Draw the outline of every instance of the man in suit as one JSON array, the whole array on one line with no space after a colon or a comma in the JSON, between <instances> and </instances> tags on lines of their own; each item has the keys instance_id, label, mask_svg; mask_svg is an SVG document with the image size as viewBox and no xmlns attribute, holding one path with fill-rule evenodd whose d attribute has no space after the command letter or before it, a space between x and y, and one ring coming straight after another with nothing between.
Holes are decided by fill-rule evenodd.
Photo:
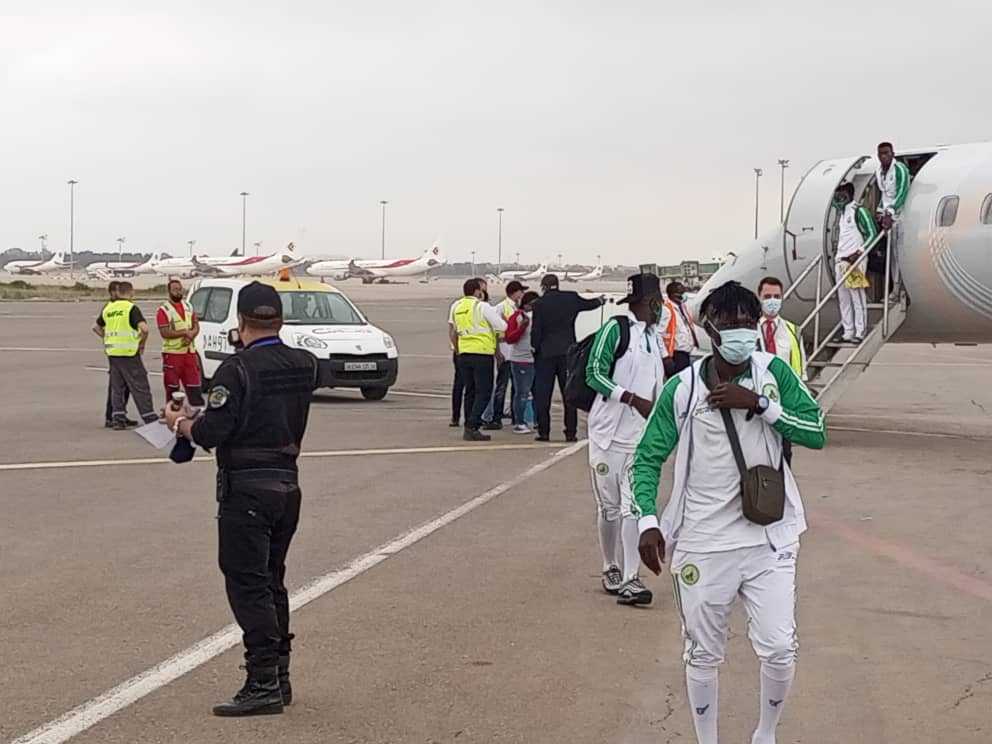
<instances>
[{"instance_id":1,"label":"man in suit","mask_svg":"<svg viewBox=\"0 0 992 744\"><path fill-rule=\"evenodd\" d=\"M556 378L563 398L567 372L567 351L576 341L574 328L576 319L581 312L598 308L603 304L603 298L587 299L580 297L575 291L560 291L558 277L553 274L546 274L541 281L543 296L534 306L531 339L535 360L534 402L539 430L535 441L548 442L550 437L550 411L553 392ZM577 410L566 404L564 417L566 442L574 442L577 438Z\"/></svg>"}]
</instances>

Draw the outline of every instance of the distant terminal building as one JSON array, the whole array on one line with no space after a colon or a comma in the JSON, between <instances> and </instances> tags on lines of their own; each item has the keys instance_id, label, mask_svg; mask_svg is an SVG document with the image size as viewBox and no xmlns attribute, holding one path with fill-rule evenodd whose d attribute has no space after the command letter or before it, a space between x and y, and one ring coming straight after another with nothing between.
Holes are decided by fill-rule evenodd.
<instances>
[{"instance_id":1,"label":"distant terminal building","mask_svg":"<svg viewBox=\"0 0 992 744\"><path fill-rule=\"evenodd\" d=\"M703 262L692 260L686 260L677 265L640 264L640 273L653 273L659 276L663 285L678 279L691 289L696 289L702 286L720 267L721 263L717 262Z\"/></svg>"}]
</instances>

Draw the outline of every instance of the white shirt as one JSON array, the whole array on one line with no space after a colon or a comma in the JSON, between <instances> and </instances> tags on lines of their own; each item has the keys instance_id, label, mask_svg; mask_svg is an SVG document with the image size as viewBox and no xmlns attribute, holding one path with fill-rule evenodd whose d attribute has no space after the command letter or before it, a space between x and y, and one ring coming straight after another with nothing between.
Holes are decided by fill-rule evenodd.
<instances>
[{"instance_id":1,"label":"white shirt","mask_svg":"<svg viewBox=\"0 0 992 744\"><path fill-rule=\"evenodd\" d=\"M612 379L617 386L609 400L604 400L603 395L597 395L588 418L588 437L600 449L633 453L648 422L634 408L619 401L621 396L628 391L651 402L656 401L664 382L663 351L654 326L647 326L628 312L630 323L630 343L624 356L617 360Z\"/></svg>"},{"instance_id":2,"label":"white shirt","mask_svg":"<svg viewBox=\"0 0 992 744\"><path fill-rule=\"evenodd\" d=\"M856 217L858 206L853 200L846 205L838 223L838 244L836 257L837 261L849 257L862 250L864 246L863 236L858 228Z\"/></svg>"},{"instance_id":3,"label":"white shirt","mask_svg":"<svg viewBox=\"0 0 992 744\"><path fill-rule=\"evenodd\" d=\"M793 336L781 316L771 318L775 325L774 336L776 349L775 354L791 366L791 348L793 341ZM759 321L758 328L759 334L758 349L767 352L765 340L765 322L770 319L763 315ZM800 341L799 346L803 371L802 380L807 380L806 365L806 355L804 346Z\"/></svg>"},{"instance_id":4,"label":"white shirt","mask_svg":"<svg viewBox=\"0 0 992 744\"><path fill-rule=\"evenodd\" d=\"M674 306L676 319L675 328L675 340L674 351L691 352L697 348L693 335L693 330L690 325L692 321L684 305L679 305L669 300L663 306L660 320L657 326L659 336L663 345L662 353L667 356L667 346L664 336L670 322L672 311L670 306Z\"/></svg>"}]
</instances>

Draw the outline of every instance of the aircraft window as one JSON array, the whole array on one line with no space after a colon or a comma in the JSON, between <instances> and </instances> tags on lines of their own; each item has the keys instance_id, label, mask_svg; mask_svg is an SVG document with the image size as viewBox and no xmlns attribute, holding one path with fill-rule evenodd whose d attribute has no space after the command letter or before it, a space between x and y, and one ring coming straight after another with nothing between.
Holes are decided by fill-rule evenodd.
<instances>
[{"instance_id":1,"label":"aircraft window","mask_svg":"<svg viewBox=\"0 0 992 744\"><path fill-rule=\"evenodd\" d=\"M228 288L218 287L213 287L201 319L205 322L216 323L222 323L227 320L231 298L232 290Z\"/></svg>"},{"instance_id":2,"label":"aircraft window","mask_svg":"<svg viewBox=\"0 0 992 744\"><path fill-rule=\"evenodd\" d=\"M940 227L947 227L951 226L955 223L960 199L958 196L947 196L942 199L938 206L937 213L937 225Z\"/></svg>"},{"instance_id":3,"label":"aircraft window","mask_svg":"<svg viewBox=\"0 0 992 744\"><path fill-rule=\"evenodd\" d=\"M208 301L208 297L210 292L210 288L200 288L194 293L190 299L190 303L195 314L201 319L204 317Z\"/></svg>"},{"instance_id":4,"label":"aircraft window","mask_svg":"<svg viewBox=\"0 0 992 744\"><path fill-rule=\"evenodd\" d=\"M985 198L983 202L980 215L982 224L988 225L992 225L992 194L988 194Z\"/></svg>"}]
</instances>

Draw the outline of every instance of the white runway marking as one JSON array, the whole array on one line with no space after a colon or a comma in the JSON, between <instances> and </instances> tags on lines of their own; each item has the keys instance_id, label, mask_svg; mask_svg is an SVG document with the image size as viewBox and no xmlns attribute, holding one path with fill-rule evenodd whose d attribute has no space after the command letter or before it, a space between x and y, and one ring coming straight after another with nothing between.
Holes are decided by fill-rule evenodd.
<instances>
[{"instance_id":1,"label":"white runway marking","mask_svg":"<svg viewBox=\"0 0 992 744\"><path fill-rule=\"evenodd\" d=\"M103 353L103 349L99 347L84 348L70 347L0 347L0 351L9 352L80 352Z\"/></svg>"},{"instance_id":2,"label":"white runway marking","mask_svg":"<svg viewBox=\"0 0 992 744\"><path fill-rule=\"evenodd\" d=\"M235 646L241 641L241 630L235 625L228 625L210 636L55 719L14 740L11 744L61 744L110 716L195 669ZM393 556L552 466L586 446L585 440L564 449L509 480L464 503L430 522L403 534L355 559L345 567L315 578L292 593L290 600L291 611L295 611L364 573Z\"/></svg>"},{"instance_id":3,"label":"white runway marking","mask_svg":"<svg viewBox=\"0 0 992 744\"><path fill-rule=\"evenodd\" d=\"M987 439L987 437L976 434L956 434L933 432L927 432L907 430L879 429L858 427L836 426L829 426L828 431L841 431L880 434L888 434L909 436L943 438L968 439Z\"/></svg>"},{"instance_id":4,"label":"white runway marking","mask_svg":"<svg viewBox=\"0 0 992 744\"><path fill-rule=\"evenodd\" d=\"M404 448L309 451L300 454L300 458L326 458L426 454L473 452L478 453L497 451L537 449L549 449L563 446L556 444L523 443L517 444L475 445L471 444L461 445ZM59 469L132 465L171 464L169 458L130 458L132 459L48 461L0 464L0 471L13 471ZM213 457L202 456L194 458L193 462L206 463L216 462Z\"/></svg>"}]
</instances>

